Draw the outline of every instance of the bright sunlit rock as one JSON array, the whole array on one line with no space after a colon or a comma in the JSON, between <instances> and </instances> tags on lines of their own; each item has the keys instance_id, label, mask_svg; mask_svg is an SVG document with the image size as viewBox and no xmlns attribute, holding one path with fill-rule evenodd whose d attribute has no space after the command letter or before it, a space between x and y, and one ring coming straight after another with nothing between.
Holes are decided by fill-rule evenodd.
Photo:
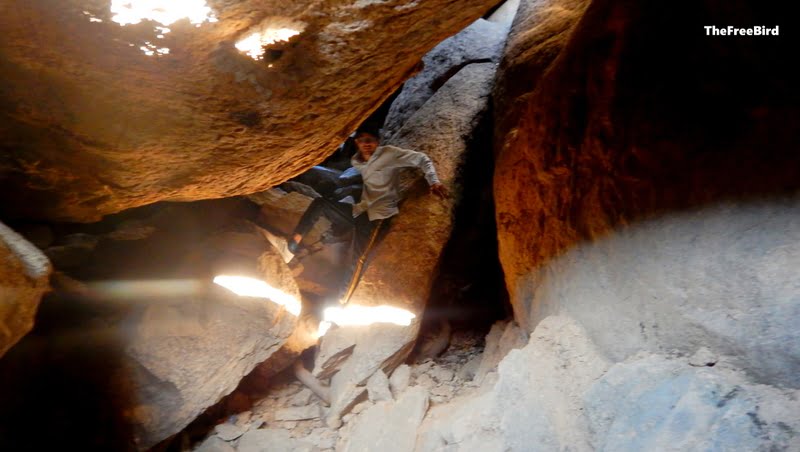
<instances>
[{"instance_id":1,"label":"bright sunlit rock","mask_svg":"<svg viewBox=\"0 0 800 452\"><path fill-rule=\"evenodd\" d=\"M318 327L318 329L316 333L316 338L319 338L325 335L332 325L332 323L327 321L321 321Z\"/></svg>"},{"instance_id":2,"label":"bright sunlit rock","mask_svg":"<svg viewBox=\"0 0 800 452\"><path fill-rule=\"evenodd\" d=\"M144 20L151 20L164 25L169 25L187 17L192 24L200 24L204 22L216 22L217 20L211 8L206 4L206 0L112 0L111 5L112 21L122 25L137 24Z\"/></svg>"},{"instance_id":3,"label":"bright sunlit rock","mask_svg":"<svg viewBox=\"0 0 800 452\"><path fill-rule=\"evenodd\" d=\"M344 307L332 307L324 309L324 322L334 323L340 326L359 326L368 325L376 323L389 323L404 326L408 326L416 316L408 310L384 305L380 306L370 306L348 305Z\"/></svg>"},{"instance_id":4,"label":"bright sunlit rock","mask_svg":"<svg viewBox=\"0 0 800 452\"><path fill-rule=\"evenodd\" d=\"M248 277L224 275L219 275L214 278L213 282L241 296L261 298L265 298L285 307L287 311L295 315L299 315L301 310L301 303L293 296L271 286L264 281Z\"/></svg>"},{"instance_id":5,"label":"bright sunlit rock","mask_svg":"<svg viewBox=\"0 0 800 452\"><path fill-rule=\"evenodd\" d=\"M266 27L250 34L245 38L239 41L235 44L236 48L250 56L252 58L258 60L262 59L264 54L264 46L281 41L288 41L291 37L300 33L302 31L292 28L285 27L277 28Z\"/></svg>"}]
</instances>

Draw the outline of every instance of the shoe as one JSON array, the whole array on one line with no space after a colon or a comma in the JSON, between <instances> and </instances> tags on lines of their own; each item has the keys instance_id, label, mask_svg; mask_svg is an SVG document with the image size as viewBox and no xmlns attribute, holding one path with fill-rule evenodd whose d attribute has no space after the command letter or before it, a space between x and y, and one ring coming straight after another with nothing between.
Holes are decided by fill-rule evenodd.
<instances>
[{"instance_id":1,"label":"shoe","mask_svg":"<svg viewBox=\"0 0 800 452\"><path fill-rule=\"evenodd\" d=\"M291 251L288 240L282 237L277 236L273 234L268 231L262 229L262 232L265 237L276 250L280 255L284 262L288 264L295 257L295 253ZM295 245L295 250L297 245L292 241L291 243Z\"/></svg>"},{"instance_id":2,"label":"shoe","mask_svg":"<svg viewBox=\"0 0 800 452\"><path fill-rule=\"evenodd\" d=\"M283 258L284 262L288 264L295 257L295 253L290 249L290 243L294 245L294 242L287 242L287 240L282 238L278 238L277 243L273 243L273 245L281 256Z\"/></svg>"}]
</instances>

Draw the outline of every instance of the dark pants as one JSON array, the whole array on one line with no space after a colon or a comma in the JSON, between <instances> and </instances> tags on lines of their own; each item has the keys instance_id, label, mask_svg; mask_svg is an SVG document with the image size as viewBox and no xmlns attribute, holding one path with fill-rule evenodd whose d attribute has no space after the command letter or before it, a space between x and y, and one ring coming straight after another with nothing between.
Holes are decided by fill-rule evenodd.
<instances>
[{"instance_id":1,"label":"dark pants","mask_svg":"<svg viewBox=\"0 0 800 452\"><path fill-rule=\"evenodd\" d=\"M340 304L346 304L356 287L364 270L369 252L384 235L389 219L369 221L366 211L354 219L352 215L352 205L333 201L319 196L312 202L301 218L292 236L299 234L304 237L323 214L331 222L334 230L342 231L348 229L353 232L347 259L342 276L343 284L337 290Z\"/></svg>"}]
</instances>

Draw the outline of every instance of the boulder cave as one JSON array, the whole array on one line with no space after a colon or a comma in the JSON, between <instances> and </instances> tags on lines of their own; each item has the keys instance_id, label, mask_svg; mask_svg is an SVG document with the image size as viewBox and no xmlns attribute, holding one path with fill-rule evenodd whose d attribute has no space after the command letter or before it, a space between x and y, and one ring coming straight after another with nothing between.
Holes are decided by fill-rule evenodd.
<instances>
[{"instance_id":1,"label":"boulder cave","mask_svg":"<svg viewBox=\"0 0 800 452\"><path fill-rule=\"evenodd\" d=\"M788 6L750 0L654 3L640 0L190 0L7 0L0 6L0 257L0 450L53 450L249 452L284 451L800 451L800 159L800 73L791 58L795 31ZM298 236L298 228L319 205L329 209Z\"/></svg>"}]
</instances>

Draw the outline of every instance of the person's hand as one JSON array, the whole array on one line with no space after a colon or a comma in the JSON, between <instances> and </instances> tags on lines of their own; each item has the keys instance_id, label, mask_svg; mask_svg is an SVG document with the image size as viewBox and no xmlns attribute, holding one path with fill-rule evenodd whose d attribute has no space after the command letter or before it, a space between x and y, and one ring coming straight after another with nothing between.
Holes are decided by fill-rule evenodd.
<instances>
[{"instance_id":1,"label":"person's hand","mask_svg":"<svg viewBox=\"0 0 800 452\"><path fill-rule=\"evenodd\" d=\"M430 186L430 192L435 195L443 199L445 199L449 197L449 192L447 188L442 184L441 183L437 183Z\"/></svg>"}]
</instances>

